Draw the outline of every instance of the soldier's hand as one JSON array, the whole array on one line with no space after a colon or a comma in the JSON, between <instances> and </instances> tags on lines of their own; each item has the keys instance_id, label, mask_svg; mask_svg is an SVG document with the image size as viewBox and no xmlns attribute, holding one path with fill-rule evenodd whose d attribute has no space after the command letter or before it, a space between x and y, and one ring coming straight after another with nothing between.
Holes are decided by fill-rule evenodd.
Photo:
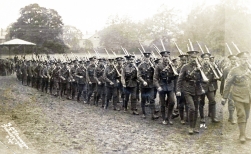
<instances>
[{"instance_id":1,"label":"soldier's hand","mask_svg":"<svg viewBox=\"0 0 251 154\"><path fill-rule=\"evenodd\" d=\"M64 78L63 76L63 80L67 80Z\"/></svg>"},{"instance_id":2,"label":"soldier's hand","mask_svg":"<svg viewBox=\"0 0 251 154\"><path fill-rule=\"evenodd\" d=\"M145 86L147 86L147 82L144 81L143 84Z\"/></svg>"},{"instance_id":3,"label":"soldier's hand","mask_svg":"<svg viewBox=\"0 0 251 154\"><path fill-rule=\"evenodd\" d=\"M226 99L222 98L221 103L223 106L226 104Z\"/></svg>"},{"instance_id":4,"label":"soldier's hand","mask_svg":"<svg viewBox=\"0 0 251 154\"><path fill-rule=\"evenodd\" d=\"M117 79L116 82L119 83L121 82Z\"/></svg>"},{"instance_id":5,"label":"soldier's hand","mask_svg":"<svg viewBox=\"0 0 251 154\"><path fill-rule=\"evenodd\" d=\"M83 76L79 76L79 78L83 78Z\"/></svg>"},{"instance_id":6,"label":"soldier's hand","mask_svg":"<svg viewBox=\"0 0 251 154\"><path fill-rule=\"evenodd\" d=\"M98 85L101 85L101 82L99 80Z\"/></svg>"},{"instance_id":7,"label":"soldier's hand","mask_svg":"<svg viewBox=\"0 0 251 154\"><path fill-rule=\"evenodd\" d=\"M110 85L114 85L114 83L112 82L110 82Z\"/></svg>"},{"instance_id":8,"label":"soldier's hand","mask_svg":"<svg viewBox=\"0 0 251 154\"><path fill-rule=\"evenodd\" d=\"M125 84L122 85L125 89L126 85Z\"/></svg>"},{"instance_id":9,"label":"soldier's hand","mask_svg":"<svg viewBox=\"0 0 251 154\"><path fill-rule=\"evenodd\" d=\"M176 95L177 96L181 96L181 92L177 92Z\"/></svg>"},{"instance_id":10,"label":"soldier's hand","mask_svg":"<svg viewBox=\"0 0 251 154\"><path fill-rule=\"evenodd\" d=\"M92 84L92 82L89 82L89 84Z\"/></svg>"},{"instance_id":11,"label":"soldier's hand","mask_svg":"<svg viewBox=\"0 0 251 154\"><path fill-rule=\"evenodd\" d=\"M162 91L162 88L160 87L156 89L159 91Z\"/></svg>"}]
</instances>

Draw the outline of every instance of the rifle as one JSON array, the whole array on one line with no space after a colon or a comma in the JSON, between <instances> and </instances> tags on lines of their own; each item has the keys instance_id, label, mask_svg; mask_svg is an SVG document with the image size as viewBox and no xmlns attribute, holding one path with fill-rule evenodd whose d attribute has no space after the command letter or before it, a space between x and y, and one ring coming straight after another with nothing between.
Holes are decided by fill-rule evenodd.
<instances>
[{"instance_id":1,"label":"rifle","mask_svg":"<svg viewBox=\"0 0 251 154\"><path fill-rule=\"evenodd\" d=\"M196 41L202 53L204 54L204 52L198 41Z\"/></svg>"},{"instance_id":2,"label":"rifle","mask_svg":"<svg viewBox=\"0 0 251 154\"><path fill-rule=\"evenodd\" d=\"M231 56L232 54L232 52L229 46L228 47L228 43L226 43L226 45L230 54Z\"/></svg>"}]
</instances>

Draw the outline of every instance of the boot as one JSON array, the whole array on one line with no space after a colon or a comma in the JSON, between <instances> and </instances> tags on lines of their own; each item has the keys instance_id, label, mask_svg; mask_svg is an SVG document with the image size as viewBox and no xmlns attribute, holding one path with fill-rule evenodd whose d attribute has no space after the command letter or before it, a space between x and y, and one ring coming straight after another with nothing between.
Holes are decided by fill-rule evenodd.
<instances>
[{"instance_id":1,"label":"boot","mask_svg":"<svg viewBox=\"0 0 251 154\"><path fill-rule=\"evenodd\" d=\"M193 131L194 128L193 125L194 121L193 123L194 119L194 112L189 111L189 115L188 119L189 123L189 128L188 132L191 136L194 132Z\"/></svg>"},{"instance_id":2,"label":"boot","mask_svg":"<svg viewBox=\"0 0 251 154\"><path fill-rule=\"evenodd\" d=\"M171 119L173 112L173 105L171 108L169 105L167 119L169 124L172 125L173 125L173 123Z\"/></svg>"},{"instance_id":3,"label":"boot","mask_svg":"<svg viewBox=\"0 0 251 154\"><path fill-rule=\"evenodd\" d=\"M229 110L229 117L228 121L232 124L236 124L236 122L233 117L234 110Z\"/></svg>"},{"instance_id":4,"label":"boot","mask_svg":"<svg viewBox=\"0 0 251 154\"><path fill-rule=\"evenodd\" d=\"M240 130L240 134L239 139L242 144L245 143L246 139L245 135L246 123L238 123L239 129Z\"/></svg>"},{"instance_id":5,"label":"boot","mask_svg":"<svg viewBox=\"0 0 251 154\"><path fill-rule=\"evenodd\" d=\"M213 123L217 123L221 122L217 119L216 114L216 104L215 103L213 104L209 104L209 106L211 113L211 118Z\"/></svg>"},{"instance_id":6,"label":"boot","mask_svg":"<svg viewBox=\"0 0 251 154\"><path fill-rule=\"evenodd\" d=\"M157 119L160 117L156 115L155 114L155 107L152 107L151 110L151 114L152 120Z\"/></svg>"},{"instance_id":7,"label":"boot","mask_svg":"<svg viewBox=\"0 0 251 154\"><path fill-rule=\"evenodd\" d=\"M167 120L166 119L165 112L165 106L161 106L161 113L163 121Z\"/></svg>"},{"instance_id":8,"label":"boot","mask_svg":"<svg viewBox=\"0 0 251 154\"><path fill-rule=\"evenodd\" d=\"M195 111L194 115L193 119L194 117L193 121L193 125L194 133L199 133L199 131L197 127L196 129L196 124L198 116L198 112L196 111Z\"/></svg>"}]
</instances>

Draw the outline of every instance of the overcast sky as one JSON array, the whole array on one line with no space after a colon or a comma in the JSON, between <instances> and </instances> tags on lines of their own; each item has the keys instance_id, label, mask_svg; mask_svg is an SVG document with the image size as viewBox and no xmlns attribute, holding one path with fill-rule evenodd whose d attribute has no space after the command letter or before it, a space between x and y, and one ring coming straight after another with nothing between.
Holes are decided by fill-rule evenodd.
<instances>
[{"instance_id":1,"label":"overcast sky","mask_svg":"<svg viewBox=\"0 0 251 154\"><path fill-rule=\"evenodd\" d=\"M38 3L39 6L56 10L62 17L63 21L65 25L70 25L74 26L79 29L85 34L86 31L90 32L94 32L96 30L100 30L106 26L106 23L109 16L119 15L120 17L125 16L129 17L135 21L143 20L148 17L150 17L155 14L162 5L170 6L170 8L174 8L179 11L180 15L184 17L188 14L191 9L198 3L202 3L201 0L0 0L0 28L5 28L9 25L17 20L19 16L19 10L25 6L34 3ZM221 0L207 0L205 4L210 5L218 3Z\"/></svg>"}]
</instances>

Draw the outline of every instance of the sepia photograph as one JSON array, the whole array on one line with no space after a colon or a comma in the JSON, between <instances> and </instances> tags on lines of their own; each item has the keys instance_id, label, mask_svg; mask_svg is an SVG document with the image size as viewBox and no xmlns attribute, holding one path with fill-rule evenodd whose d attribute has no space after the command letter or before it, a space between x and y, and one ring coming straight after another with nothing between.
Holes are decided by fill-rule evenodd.
<instances>
[{"instance_id":1,"label":"sepia photograph","mask_svg":"<svg viewBox=\"0 0 251 154\"><path fill-rule=\"evenodd\" d=\"M251 101L251 42L251 0L93 0L73 0L69 1L49 0L0 0L0 154L251 154L251 121L249 117Z\"/></svg>"}]
</instances>

